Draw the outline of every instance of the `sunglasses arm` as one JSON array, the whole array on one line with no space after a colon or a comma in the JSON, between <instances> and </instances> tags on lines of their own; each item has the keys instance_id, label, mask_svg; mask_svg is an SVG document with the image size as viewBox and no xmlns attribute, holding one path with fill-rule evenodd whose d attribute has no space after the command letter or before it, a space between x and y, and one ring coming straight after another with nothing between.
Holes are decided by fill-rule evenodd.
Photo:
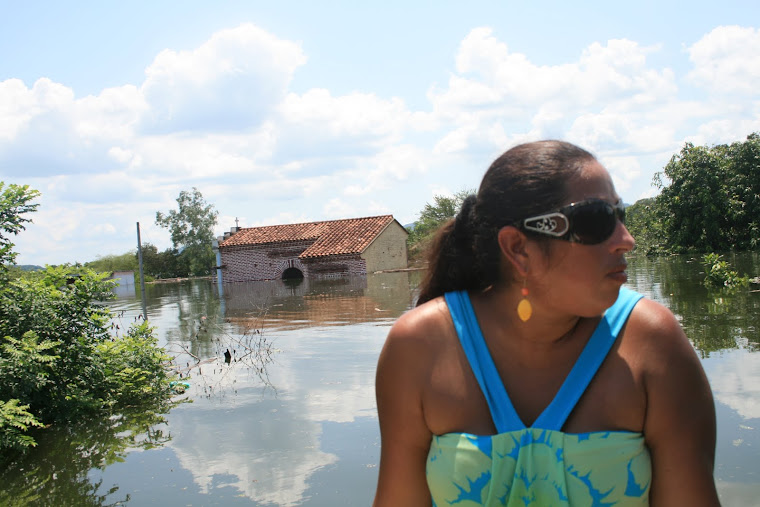
<instances>
[{"instance_id":1,"label":"sunglasses arm","mask_svg":"<svg viewBox=\"0 0 760 507\"><path fill-rule=\"evenodd\" d=\"M562 237L569 231L569 220L565 215L559 212L554 212L548 214L540 215L523 220L523 227L524 229L556 237Z\"/></svg>"}]
</instances>

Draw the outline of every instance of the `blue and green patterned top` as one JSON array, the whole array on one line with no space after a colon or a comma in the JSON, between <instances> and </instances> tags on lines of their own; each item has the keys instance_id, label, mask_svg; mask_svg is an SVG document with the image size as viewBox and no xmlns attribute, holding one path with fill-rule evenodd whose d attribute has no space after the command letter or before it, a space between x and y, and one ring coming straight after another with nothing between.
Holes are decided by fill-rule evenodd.
<instances>
[{"instance_id":1,"label":"blue and green patterned top","mask_svg":"<svg viewBox=\"0 0 760 507\"><path fill-rule=\"evenodd\" d=\"M525 427L513 407L491 357L466 292L446 293L445 298L463 348L488 403L497 431L497 435L481 436L464 433L450 433L433 437L427 461L427 481L435 507L450 506L623 506L648 505L651 468L649 453L641 433L621 431L605 431L576 434L563 433L561 428L607 355L634 306L643 296L623 287L616 303L606 312L554 399L530 427Z\"/></svg>"}]
</instances>

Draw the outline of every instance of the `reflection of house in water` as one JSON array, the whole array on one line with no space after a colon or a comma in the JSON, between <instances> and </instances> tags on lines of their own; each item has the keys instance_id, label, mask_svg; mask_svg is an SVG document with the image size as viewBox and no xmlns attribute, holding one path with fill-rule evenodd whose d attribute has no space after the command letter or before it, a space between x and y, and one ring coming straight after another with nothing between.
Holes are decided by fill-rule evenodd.
<instances>
[{"instance_id":1,"label":"reflection of house in water","mask_svg":"<svg viewBox=\"0 0 760 507\"><path fill-rule=\"evenodd\" d=\"M107 279L116 281L117 285L113 288L113 292L120 297L131 297L135 296L135 283L134 279L135 275L134 271L116 271Z\"/></svg>"},{"instance_id":2,"label":"reflection of house in water","mask_svg":"<svg viewBox=\"0 0 760 507\"><path fill-rule=\"evenodd\" d=\"M217 245L221 264L222 282L236 282L296 278L332 278L358 275L407 267L406 230L391 215L295 224L245 228L234 227Z\"/></svg>"},{"instance_id":3,"label":"reflection of house in water","mask_svg":"<svg viewBox=\"0 0 760 507\"><path fill-rule=\"evenodd\" d=\"M278 280L259 282L251 282L226 285L224 291L226 321L238 324L244 329L259 327L287 329L321 326L341 325L395 319L412 305L410 294L410 272L396 272L325 280Z\"/></svg>"}]
</instances>

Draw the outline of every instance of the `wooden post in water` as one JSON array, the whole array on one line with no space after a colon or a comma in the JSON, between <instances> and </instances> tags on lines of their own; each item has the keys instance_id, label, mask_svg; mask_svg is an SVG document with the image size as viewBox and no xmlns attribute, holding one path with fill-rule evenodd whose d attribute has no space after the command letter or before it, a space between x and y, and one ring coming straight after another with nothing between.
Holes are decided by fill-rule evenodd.
<instances>
[{"instance_id":1,"label":"wooden post in water","mask_svg":"<svg viewBox=\"0 0 760 507\"><path fill-rule=\"evenodd\" d=\"M141 244L140 227L139 221L137 222L137 236L138 250L137 248L138 256L139 272L140 280L141 292L143 315L145 321L148 320L146 300L146 296L144 278L143 264Z\"/></svg>"}]
</instances>

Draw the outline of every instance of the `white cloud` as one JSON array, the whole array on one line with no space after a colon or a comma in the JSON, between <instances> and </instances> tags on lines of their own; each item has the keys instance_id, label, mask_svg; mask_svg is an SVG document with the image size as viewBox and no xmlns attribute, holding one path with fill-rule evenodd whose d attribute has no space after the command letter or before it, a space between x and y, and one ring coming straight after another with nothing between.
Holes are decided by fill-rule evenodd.
<instances>
[{"instance_id":1,"label":"white cloud","mask_svg":"<svg viewBox=\"0 0 760 507\"><path fill-rule=\"evenodd\" d=\"M330 81L291 83L308 60L300 43L280 38L250 23L219 31L194 49L163 49L148 65L143 84L111 87L78 99L74 89L43 77L29 86L17 78L0 82L0 173L3 181L28 183L43 192L36 223L18 241L21 262L63 262L133 248L134 221L144 222L151 241L162 249L168 242L166 231L149 227L157 210L173 208L178 191L197 186L225 217L246 216L248 226L385 213L410 216L430 200L419 189L476 187L489 162L513 144L545 138L566 138L596 153L610 171L626 201L652 193L650 179L687 140L700 144L730 143L760 129L760 93L753 87L760 74L760 32L757 28L717 27L683 52L672 68L650 63L664 51L662 44L644 45L628 38L599 41L577 49L577 56L551 65L539 65L532 54L515 52L489 28L475 28L459 43L447 82L427 88L428 104L412 111L402 94L383 96L370 88L340 94ZM108 243L78 239L100 230L112 234ZM694 67L687 77L681 69L689 57ZM702 88L679 89L678 84L698 83ZM424 90L402 90L412 96Z\"/></svg>"},{"instance_id":2,"label":"white cloud","mask_svg":"<svg viewBox=\"0 0 760 507\"><path fill-rule=\"evenodd\" d=\"M188 51L163 50L146 71L146 79L141 89L151 108L143 126L150 132L172 132L188 130L205 131L232 131L260 125L285 95L295 70L306 62L306 57L298 44L277 37L251 24L244 24L236 28L223 30L216 33L205 43L196 49Z\"/></svg>"},{"instance_id":3,"label":"white cloud","mask_svg":"<svg viewBox=\"0 0 760 507\"><path fill-rule=\"evenodd\" d=\"M645 106L651 109L672 99L676 93L675 76L670 68L656 69L647 67L647 55L659 51L659 46L643 47L631 40L611 40L604 44L596 42L585 48L577 61L550 66L535 65L526 55L510 52L507 45L495 38L489 28L478 28L470 32L460 45L456 60L457 75L452 75L446 89L429 91L429 96L439 117L454 127L441 138L436 148L437 153L480 152L494 146L505 147L505 141L528 138L571 138L596 146L611 142L621 144L627 141L632 132L642 127L641 111Z\"/></svg>"},{"instance_id":4,"label":"white cloud","mask_svg":"<svg viewBox=\"0 0 760 507\"><path fill-rule=\"evenodd\" d=\"M355 214L355 209L347 203L338 198L332 198L325 205L323 211L326 217L337 219L352 216Z\"/></svg>"},{"instance_id":5,"label":"white cloud","mask_svg":"<svg viewBox=\"0 0 760 507\"><path fill-rule=\"evenodd\" d=\"M730 26L721 26L714 29L688 48L689 56L695 67L689 74L689 78L713 92L721 95L736 93L757 97L760 78L760 29L750 27Z\"/></svg>"}]
</instances>

